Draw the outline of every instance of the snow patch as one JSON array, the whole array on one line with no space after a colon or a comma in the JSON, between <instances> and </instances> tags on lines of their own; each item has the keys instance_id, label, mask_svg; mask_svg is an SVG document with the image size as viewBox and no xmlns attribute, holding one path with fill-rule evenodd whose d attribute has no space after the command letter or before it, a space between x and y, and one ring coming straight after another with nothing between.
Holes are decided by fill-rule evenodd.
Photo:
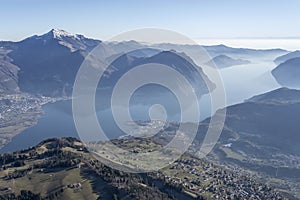
<instances>
[{"instance_id":1,"label":"snow patch","mask_svg":"<svg viewBox=\"0 0 300 200\"><path fill-rule=\"evenodd\" d=\"M224 147L230 148L232 145L232 143L228 143L230 144L225 144Z\"/></svg>"},{"instance_id":2,"label":"snow patch","mask_svg":"<svg viewBox=\"0 0 300 200\"><path fill-rule=\"evenodd\" d=\"M67 32L63 30L57 29L52 29L51 31L53 34L54 38L61 39L63 38L61 37L73 37L77 39L78 39L78 36L76 34L72 34Z\"/></svg>"}]
</instances>

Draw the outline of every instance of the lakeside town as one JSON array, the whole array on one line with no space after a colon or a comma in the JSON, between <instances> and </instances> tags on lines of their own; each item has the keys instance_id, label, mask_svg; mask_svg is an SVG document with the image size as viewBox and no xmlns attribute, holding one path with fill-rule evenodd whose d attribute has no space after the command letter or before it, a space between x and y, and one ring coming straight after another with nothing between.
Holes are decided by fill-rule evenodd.
<instances>
[{"instance_id":1,"label":"lakeside town","mask_svg":"<svg viewBox=\"0 0 300 200\"><path fill-rule=\"evenodd\" d=\"M6 94L0 95L0 149L5 145L10 142L13 137L20 133L24 130L36 124L39 116L43 113L42 106L48 103L53 103L62 100L66 100L66 98L56 98L41 96L34 96L29 94L23 93L16 93L12 94Z\"/></svg>"}]
</instances>

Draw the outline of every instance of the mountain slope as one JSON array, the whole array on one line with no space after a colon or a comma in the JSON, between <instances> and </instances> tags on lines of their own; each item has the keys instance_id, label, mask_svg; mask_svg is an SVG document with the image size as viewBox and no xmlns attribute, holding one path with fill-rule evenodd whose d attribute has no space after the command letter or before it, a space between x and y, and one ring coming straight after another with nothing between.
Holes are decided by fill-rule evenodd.
<instances>
[{"instance_id":1,"label":"mountain slope","mask_svg":"<svg viewBox=\"0 0 300 200\"><path fill-rule=\"evenodd\" d=\"M21 91L39 95L54 96L70 96L75 75L81 63L86 55L102 41L86 38L82 35L70 34L65 31L56 29L52 29L51 31L43 35L30 37L19 42L0 42L0 48L5 49L10 60L9 63L19 68L18 77L9 78L16 81L9 81L9 86L4 86L3 92L8 87L14 90L19 90L15 85L17 81ZM133 41L126 41L122 42L106 42L104 45L116 54L135 50L128 55L135 57L140 58L152 57L164 50L167 51L175 50L177 52L193 53L198 52L199 46L195 45L162 44L152 45L147 45ZM279 49L265 50L243 49L233 48L222 45L214 46L203 46L211 56L215 56L224 54L229 55L233 55L239 57L249 57L267 55L281 55L286 53L287 51ZM12 72L15 74L16 69L10 66ZM7 74L3 76L4 82L7 78Z\"/></svg>"},{"instance_id":2,"label":"mountain slope","mask_svg":"<svg viewBox=\"0 0 300 200\"><path fill-rule=\"evenodd\" d=\"M277 82L281 85L285 87L300 88L300 78L299 80L300 74L300 56L299 58L295 58L288 60L285 62L279 65L274 69L272 70L272 74L275 78Z\"/></svg>"},{"instance_id":3,"label":"mountain slope","mask_svg":"<svg viewBox=\"0 0 300 200\"><path fill-rule=\"evenodd\" d=\"M300 141L300 133L299 135L300 126L298 122L297 122L300 116L300 90L293 90L285 88L281 88L271 92L253 97L243 103L227 107L227 114L225 122L225 128L222 134L221 143L232 143L239 142L244 140L250 143L254 150L258 152L248 152L245 150L241 149L241 151L258 156L267 157L272 155L276 152L298 156L300 156L300 147L297 141ZM262 151L266 151L263 155L258 153Z\"/></svg>"},{"instance_id":4,"label":"mountain slope","mask_svg":"<svg viewBox=\"0 0 300 200\"><path fill-rule=\"evenodd\" d=\"M299 122L300 116L300 91L286 88L281 88L276 90L260 95L254 97L248 100L243 103L227 107L227 112L224 129L217 145L212 155L213 158L228 166L237 166L251 171L255 173L263 174L267 182L278 185L285 190L294 192L300 195L299 185L300 171L299 163L300 157L300 148L299 144L300 138L300 126ZM207 129L209 118L200 124L199 133L197 137L200 142L203 138L203 134ZM274 183L275 178L278 182ZM287 189L284 185L288 185Z\"/></svg>"},{"instance_id":5,"label":"mountain slope","mask_svg":"<svg viewBox=\"0 0 300 200\"><path fill-rule=\"evenodd\" d=\"M279 88L279 89L259 95L253 97L245 101L248 102L258 103L265 104L275 104L273 105L280 104L288 104L299 103L300 101L299 96L300 98L300 90L285 88Z\"/></svg>"},{"instance_id":6,"label":"mountain slope","mask_svg":"<svg viewBox=\"0 0 300 200\"><path fill-rule=\"evenodd\" d=\"M249 58L257 56L269 56L271 55L277 57L285 54L289 52L283 49L268 49L264 50L260 49L236 48L231 47L224 45L213 45L209 46L189 45L173 44L167 43L163 43L161 44L157 44L151 45L151 47L166 50L175 50L178 52L188 52L192 54L196 53L194 52L199 52L199 48L202 48L207 51L208 54L212 57L218 56L221 55L226 55L234 57L237 56L245 58Z\"/></svg>"},{"instance_id":7,"label":"mountain slope","mask_svg":"<svg viewBox=\"0 0 300 200\"><path fill-rule=\"evenodd\" d=\"M20 69L18 74L19 78L19 86L22 91L42 95L53 96L70 95L75 76L84 58L84 55L101 42L99 41L88 39L80 35L73 35L63 31L54 29L49 32L41 36L34 36L16 43L16 49L12 51L7 55L13 59L13 64L17 65Z\"/></svg>"},{"instance_id":8,"label":"mountain slope","mask_svg":"<svg viewBox=\"0 0 300 200\"><path fill-rule=\"evenodd\" d=\"M63 138L61 139L49 139L30 149L10 154L6 154L0 155L0 162L2 169L0 172L0 199L14 199L18 196L22 199L68 199L87 199L91 200L96 199L135 199L144 200L151 199L155 200L162 199L182 199L186 200L201 199L214 199L222 197L233 199L249 198L254 194L257 198L266 199L277 199L290 196L280 193L276 190L266 185L260 183L254 180L247 174L232 172L208 162L204 160L199 160L188 155L184 155L174 163L164 169L156 172L139 174L132 174L116 170L106 166L93 158L87 151L81 142L72 138ZM113 142L126 149L138 146L142 152L144 147L159 146L150 140L138 140L119 140Z\"/></svg>"},{"instance_id":9,"label":"mountain slope","mask_svg":"<svg viewBox=\"0 0 300 200\"><path fill-rule=\"evenodd\" d=\"M216 65L216 67L221 68L225 68L237 65L243 65L250 64L251 62L247 60L239 59L234 59L228 56L224 55L220 55L215 57L205 64L212 67Z\"/></svg>"},{"instance_id":10,"label":"mountain slope","mask_svg":"<svg viewBox=\"0 0 300 200\"><path fill-rule=\"evenodd\" d=\"M12 61L7 55L7 51L3 49L1 49L0 52L0 93L14 93L19 92L18 81L18 75L19 68L11 63Z\"/></svg>"},{"instance_id":11,"label":"mountain slope","mask_svg":"<svg viewBox=\"0 0 300 200\"><path fill-rule=\"evenodd\" d=\"M204 50L205 48L211 56L215 56L223 54L230 55L235 55L233 54L240 55L245 55L245 57L250 56L255 56L270 55L274 54L274 55L278 54L278 55L287 53L289 51L287 51L283 49L267 49L265 50L261 49L257 49L239 48L235 48L231 47L221 44L222 45L204 46L203 45Z\"/></svg>"},{"instance_id":12,"label":"mountain slope","mask_svg":"<svg viewBox=\"0 0 300 200\"><path fill-rule=\"evenodd\" d=\"M54 96L69 96L72 92L72 88L76 74L86 55L95 47L102 42L100 41L86 38L81 35L74 35L62 30L53 29L44 35L30 37L19 42L13 43L14 47L7 55L12 59L11 63L19 67L18 76L18 84L21 91L37 95ZM130 57L133 63L129 63L121 58L113 63L114 67L120 67L117 77L123 72L139 64L144 64L152 62L173 66L183 74L188 74L187 76L192 79L194 83L198 85L196 88L203 89L202 93L207 93L204 84L204 79L210 82L201 70L200 77L195 78L192 71L186 72L183 68L194 69L195 65L188 56L181 55L173 56L174 54L163 53L159 50L151 48L140 48L146 46L134 41L116 43L114 42L104 44L102 45L111 50L112 54L116 54L133 50L124 56ZM177 59L181 57L185 58L184 59ZM139 48L138 51L134 48ZM189 63L184 60L187 59Z\"/></svg>"},{"instance_id":13,"label":"mountain slope","mask_svg":"<svg viewBox=\"0 0 300 200\"><path fill-rule=\"evenodd\" d=\"M286 62L288 60L295 58L300 57L300 51L296 50L298 51L291 52L287 54L277 57L274 61L275 63L279 65L280 64Z\"/></svg>"},{"instance_id":14,"label":"mountain slope","mask_svg":"<svg viewBox=\"0 0 300 200\"><path fill-rule=\"evenodd\" d=\"M200 66L198 66L188 57L184 54L173 51L168 51L156 52L153 56L139 57L140 55L136 56L136 51L121 55L116 59L114 60L105 72L105 75L102 79L103 86L113 86L120 77L125 73L129 71L135 67L141 65L155 63L165 65L170 67L179 72L184 76L192 83L197 84L197 89L205 89L200 93L204 94L208 92L207 87L214 87L214 85L203 72ZM204 80L210 85L206 86Z\"/></svg>"}]
</instances>

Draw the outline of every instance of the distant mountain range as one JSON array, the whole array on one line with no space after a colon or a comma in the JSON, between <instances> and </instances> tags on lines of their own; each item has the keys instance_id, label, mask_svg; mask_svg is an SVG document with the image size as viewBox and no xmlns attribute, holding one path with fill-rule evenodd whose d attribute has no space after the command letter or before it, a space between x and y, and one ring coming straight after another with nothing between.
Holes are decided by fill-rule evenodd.
<instances>
[{"instance_id":1,"label":"distant mountain range","mask_svg":"<svg viewBox=\"0 0 300 200\"><path fill-rule=\"evenodd\" d=\"M3 71L8 67L10 71L4 74L2 82L7 82L5 76L11 75L10 85L3 86L3 90L10 86L10 90L18 90L18 86L21 91L39 95L52 96L70 96L72 92L72 88L76 74L86 55L94 48L101 43L101 41L86 38L81 35L74 35L61 30L54 29L49 32L40 36L33 36L19 42L14 43L10 43L10 46L3 46L7 53L2 56L6 58L7 62L3 59ZM119 77L120 73L128 70L137 64L145 64L151 62L173 66L182 73L189 73L184 69L187 65L182 56L178 55L174 52L168 52L150 48L143 48L140 50L136 50L120 58L113 63L118 69L116 73L109 75L113 80L112 76ZM136 48L141 44L133 41L125 42L104 44L116 54ZM190 73L188 76L197 82L199 80L199 89L204 87L204 82L202 78L206 76L202 72L201 76L193 77L195 73ZM193 63L188 69L195 67L201 69Z\"/></svg>"},{"instance_id":2,"label":"distant mountain range","mask_svg":"<svg viewBox=\"0 0 300 200\"><path fill-rule=\"evenodd\" d=\"M220 55L225 55L235 57L242 57L246 59L249 58L256 56L263 56L274 55L278 57L279 56L289 53L288 51L281 49L268 49L264 50L260 49L237 48L229 47L225 45L221 44L221 45L204 46L196 45L183 45L164 43L162 44L157 44L151 45L151 47L156 48L167 50L167 49L171 49L175 50L179 52L188 52L192 54L193 52L197 52L197 50L200 47L207 51L210 57L214 57ZM207 62L209 61L208 59Z\"/></svg>"},{"instance_id":3,"label":"distant mountain range","mask_svg":"<svg viewBox=\"0 0 300 200\"><path fill-rule=\"evenodd\" d=\"M19 91L33 94L49 96L70 96L72 92L72 88L76 74L82 62L87 54L99 44L101 43L116 54L135 50L129 53L130 56L140 60L139 63L145 63L148 57L159 58L159 56L153 57L163 51L184 52L193 52L200 46L194 45L162 44L146 45L134 41L114 42L108 42L102 43L101 41L87 38L82 35L71 34L65 31L56 29L53 29L46 34L38 36L36 35L25 39L19 42L0 42L0 57L1 61L0 80L0 92L14 92ZM215 46L203 46L211 56L218 56L223 54L230 55L235 55L247 57L257 55L282 55L288 52L280 49L266 50L239 49L228 47L224 45L217 45ZM166 62L164 61L156 60L157 63ZM181 67L177 64L177 69ZM190 61L186 56L185 58ZM136 50L138 48L141 50Z\"/></svg>"},{"instance_id":4,"label":"distant mountain range","mask_svg":"<svg viewBox=\"0 0 300 200\"><path fill-rule=\"evenodd\" d=\"M228 56L224 55L220 55L215 57L208 62L207 61L206 65L214 67L215 65L218 68L225 68L238 65L243 65L250 64L251 62L247 60L239 59L234 59Z\"/></svg>"},{"instance_id":5,"label":"distant mountain range","mask_svg":"<svg viewBox=\"0 0 300 200\"><path fill-rule=\"evenodd\" d=\"M108 88L108 92L112 93L112 87L122 75L137 66L142 64L155 63L166 65L184 75L195 87L197 94L202 95L208 93L208 87L214 88L215 86L205 74L203 70L185 52L195 52L199 46L195 45L162 44L146 45L134 41L114 42L103 42L99 40L90 39L80 35L71 34L61 30L54 29L43 35L30 37L19 42L0 42L0 93L4 94L24 92L36 95L43 95L53 97L70 96L77 71L85 58L95 47L101 44L109 49L113 55L119 55L102 79L103 87ZM300 171L299 164L300 157L299 134L300 126L299 122L300 116L300 90L281 88L276 90L251 98L242 103L227 107L227 113L224 129L216 147L209 157L230 167L235 166L264 174L269 183L284 186L283 190L287 191L291 188L299 188ZM259 50L228 47L224 45L203 46L213 59L206 62L215 62L221 68L251 63L247 59L257 56L280 56L273 62L280 63L272 72L278 83L287 87L300 87L300 59L298 51L290 53L281 49ZM84 162L86 169L93 173L104 173L101 169L93 168L88 157L80 161L78 156L85 149L73 139L46 141L38 146L24 152L31 152L36 160L40 156L34 152L36 148L45 150L45 156L49 152L59 156L68 155L75 161ZM173 192L165 190L161 191L155 187L145 184L143 180L148 180L151 176L136 175L127 179L132 181L129 188L124 184L125 195L119 193L119 197L128 197L132 194L138 195L143 194L146 190L151 194L166 197ZM193 148L199 147L208 127L211 117L200 123L199 130ZM178 200L183 195L189 199L191 195L185 192L185 185L181 184L179 190L174 189L179 195ZM71 155L67 147L61 151L55 151L55 144L62 144L73 148ZM119 185L111 187L110 183L120 182L122 176L116 180L105 180L110 184L106 186L114 192ZM34 174L40 175L38 170L47 168L48 160L44 159L45 165L38 167ZM15 168L13 164L21 164L13 161L4 165L9 168ZM72 167L77 166L64 160L60 164ZM24 156L20 161L24 161L24 165L33 161ZM26 173L21 180L30 180ZM39 187L29 189L39 193ZM210 193L212 189L204 187L202 189ZM141 193L132 189L138 187ZM52 163L54 167L49 167L49 171L57 166ZM134 184L134 180L138 180L140 184ZM207 180L200 183L201 188ZM19 175L19 168L14 175ZM101 192L105 193L105 189L101 188ZM215 117L221 113L217 111ZM119 172L112 172L120 176ZM236 187L230 188L235 191ZM109 199L113 198L107 194ZM169 103L169 99L164 99ZM98 181L103 181L100 177ZM93 187L93 191L98 191Z\"/></svg>"}]
</instances>

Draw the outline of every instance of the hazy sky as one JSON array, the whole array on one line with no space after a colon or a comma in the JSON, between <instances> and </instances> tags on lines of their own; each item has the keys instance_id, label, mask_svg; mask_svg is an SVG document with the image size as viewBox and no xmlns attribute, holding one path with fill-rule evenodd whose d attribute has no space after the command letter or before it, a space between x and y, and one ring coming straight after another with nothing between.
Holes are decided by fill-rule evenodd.
<instances>
[{"instance_id":1,"label":"hazy sky","mask_svg":"<svg viewBox=\"0 0 300 200\"><path fill-rule=\"evenodd\" d=\"M269 37L300 37L300 0L0 0L0 16L2 21L0 31L0 40L19 40L34 34L42 34L49 31L52 28L58 28L66 30L73 33L80 33L94 38L105 39L122 32L134 29L148 27L163 28L176 31L195 39L208 38L236 38Z\"/></svg>"}]
</instances>

